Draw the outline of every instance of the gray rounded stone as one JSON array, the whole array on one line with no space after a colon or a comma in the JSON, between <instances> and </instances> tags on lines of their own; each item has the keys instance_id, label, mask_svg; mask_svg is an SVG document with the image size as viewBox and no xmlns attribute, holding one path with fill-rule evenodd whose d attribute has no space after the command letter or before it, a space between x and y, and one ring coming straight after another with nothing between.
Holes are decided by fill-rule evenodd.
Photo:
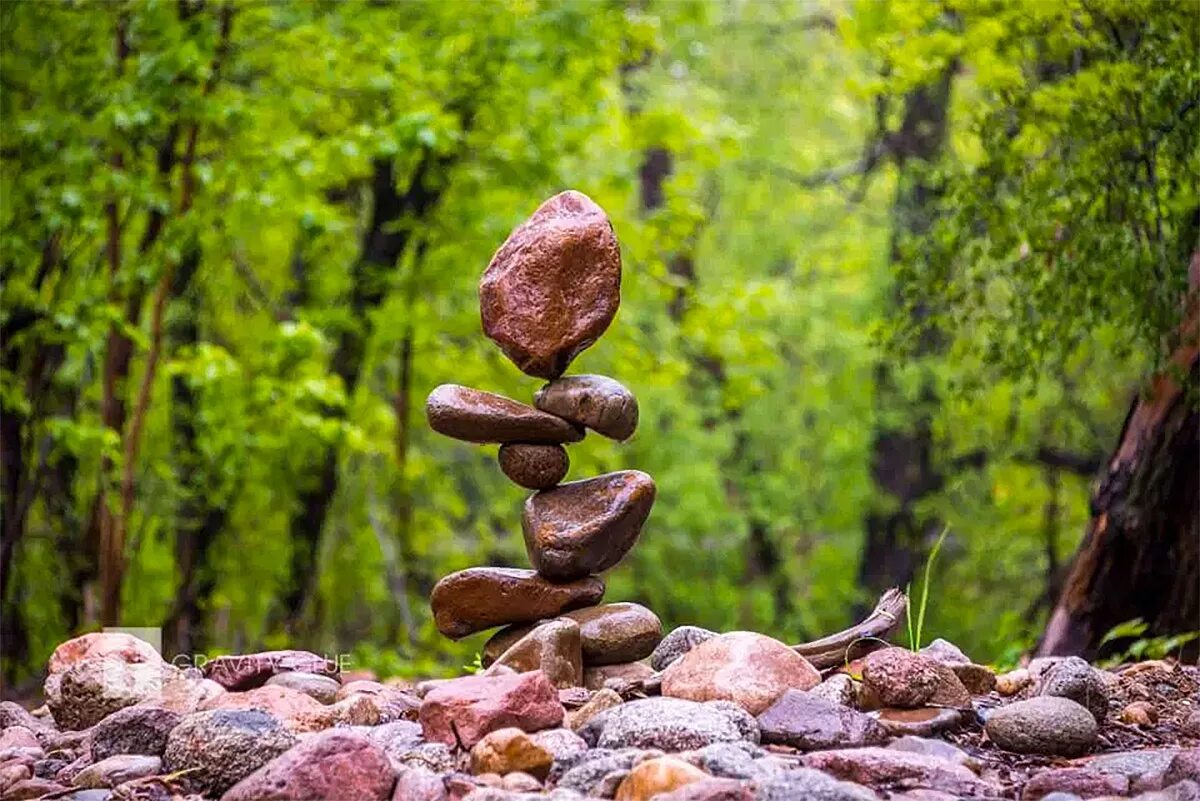
<instances>
[{"instance_id":1,"label":"gray rounded stone","mask_svg":"<svg viewBox=\"0 0 1200 801\"><path fill-rule=\"evenodd\" d=\"M1080 657L1067 657L1051 665L1043 675L1038 695L1067 698L1087 708L1099 723L1103 723L1108 711L1109 699L1105 683L1099 672Z\"/></svg>"},{"instance_id":2,"label":"gray rounded stone","mask_svg":"<svg viewBox=\"0 0 1200 801\"><path fill-rule=\"evenodd\" d=\"M838 780L818 770L803 768L784 772L755 783L755 798L759 801L794 801L799 798L808 801L877 801L878 797L872 790L857 784Z\"/></svg>"},{"instance_id":3,"label":"gray rounded stone","mask_svg":"<svg viewBox=\"0 0 1200 801\"><path fill-rule=\"evenodd\" d=\"M100 760L120 754L132 754L158 756L163 754L170 731L182 721L183 716L163 708L135 706L125 708L107 717L95 726L91 735L91 748L93 759Z\"/></svg>"},{"instance_id":4,"label":"gray rounded stone","mask_svg":"<svg viewBox=\"0 0 1200 801\"><path fill-rule=\"evenodd\" d=\"M729 702L700 703L676 698L659 697L633 701L600 713L579 730L579 735L593 747L613 749L627 748L658 749L668 752L695 750L717 742L759 741L757 722L743 710Z\"/></svg>"},{"instance_id":5,"label":"gray rounded stone","mask_svg":"<svg viewBox=\"0 0 1200 801\"><path fill-rule=\"evenodd\" d=\"M333 704L342 684L337 680L329 676L304 672L286 672L277 674L268 679L266 684L286 687L300 692L313 698L323 704Z\"/></svg>"},{"instance_id":6,"label":"gray rounded stone","mask_svg":"<svg viewBox=\"0 0 1200 801\"><path fill-rule=\"evenodd\" d=\"M717 636L716 632L694 626L681 626L668 633L658 644L650 656L651 667L656 671L661 671L689 651L700 644Z\"/></svg>"},{"instance_id":7,"label":"gray rounded stone","mask_svg":"<svg viewBox=\"0 0 1200 801\"><path fill-rule=\"evenodd\" d=\"M218 796L242 779L296 744L297 740L276 718L260 710L213 710L189 715L169 733L163 759L164 768L171 772L187 770L189 780L206 794Z\"/></svg>"},{"instance_id":8,"label":"gray rounded stone","mask_svg":"<svg viewBox=\"0 0 1200 801\"><path fill-rule=\"evenodd\" d=\"M1097 722L1088 710L1072 700L1055 696L1040 696L1023 701L1019 701L994 711L987 721L985 727L988 736L999 748L1020 753L1066 756L1077 756L1087 752L1097 739Z\"/></svg>"}]
</instances>

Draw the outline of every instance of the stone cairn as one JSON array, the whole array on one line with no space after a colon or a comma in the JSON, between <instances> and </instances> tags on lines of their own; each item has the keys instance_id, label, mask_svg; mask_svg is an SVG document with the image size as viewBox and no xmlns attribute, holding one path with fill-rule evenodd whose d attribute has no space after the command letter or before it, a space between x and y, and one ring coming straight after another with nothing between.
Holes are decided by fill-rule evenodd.
<instances>
[{"instance_id":1,"label":"stone cairn","mask_svg":"<svg viewBox=\"0 0 1200 801\"><path fill-rule=\"evenodd\" d=\"M606 586L598 574L616 565L634 545L655 499L656 485L648 474L630 469L561 485L570 464L564 444L582 440L586 429L622 442L635 433L639 409L634 395L616 380L598 375L562 376L573 358L596 341L610 325L620 303L621 262L618 241L605 211L583 193L568 190L547 200L507 238L489 263L479 287L483 330L523 373L550 381L535 393L533 406L496 394L453 384L440 385L427 397L426 410L429 426L443 435L474 443L498 443L500 468L511 481L534 492L524 503L522 522L524 542L533 570L475 566L442 578L431 592L431 605L439 632L454 639L504 625L485 645L482 658L490 674L542 670L556 686L600 688L606 680L639 681L653 672L645 660L662 638L661 622L651 610L633 603L599 604Z\"/></svg>"}]
</instances>

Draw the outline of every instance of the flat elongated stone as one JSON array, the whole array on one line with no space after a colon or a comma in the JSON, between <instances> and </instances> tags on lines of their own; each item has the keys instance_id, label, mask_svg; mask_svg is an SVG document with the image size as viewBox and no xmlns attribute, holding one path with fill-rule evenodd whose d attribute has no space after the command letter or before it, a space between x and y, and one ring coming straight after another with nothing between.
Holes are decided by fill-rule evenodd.
<instances>
[{"instance_id":1,"label":"flat elongated stone","mask_svg":"<svg viewBox=\"0 0 1200 801\"><path fill-rule=\"evenodd\" d=\"M464 441L478 443L502 443L517 442L553 444L580 441L584 432L567 421L501 395L454 384L443 384L432 391L426 400L426 415L431 428L441 434Z\"/></svg>"},{"instance_id":2,"label":"flat elongated stone","mask_svg":"<svg viewBox=\"0 0 1200 801\"><path fill-rule=\"evenodd\" d=\"M613 228L604 210L584 194L568 190L545 201L528 220L513 231L493 257L480 283L480 305L483 330L523 372L535 376L552 379L562 374L575 356L596 341L609 326L620 304L621 253Z\"/></svg>"},{"instance_id":3,"label":"flat elongated stone","mask_svg":"<svg viewBox=\"0 0 1200 801\"><path fill-rule=\"evenodd\" d=\"M607 437L618 440L629 439L637 427L639 412L636 399L628 389L613 379L599 375L574 375L561 378L546 385L535 394L535 404L537 408L591 429Z\"/></svg>"},{"instance_id":4,"label":"flat elongated stone","mask_svg":"<svg viewBox=\"0 0 1200 801\"><path fill-rule=\"evenodd\" d=\"M530 496L524 506L522 524L526 548L531 562L540 574L556 581L566 581L608 569L618 563L635 543L654 502L656 487L650 476L640 471L631 470L606 474L595 478L565 484Z\"/></svg>"},{"instance_id":5,"label":"flat elongated stone","mask_svg":"<svg viewBox=\"0 0 1200 801\"><path fill-rule=\"evenodd\" d=\"M431 592L431 605L438 629L443 635L457 639L478 631L510 623L524 623L557 616L564 611L594 604L603 596L604 584L598 577L586 576L568 583L554 584L530 570L490 567L478 567L456 572L440 580Z\"/></svg>"}]
</instances>

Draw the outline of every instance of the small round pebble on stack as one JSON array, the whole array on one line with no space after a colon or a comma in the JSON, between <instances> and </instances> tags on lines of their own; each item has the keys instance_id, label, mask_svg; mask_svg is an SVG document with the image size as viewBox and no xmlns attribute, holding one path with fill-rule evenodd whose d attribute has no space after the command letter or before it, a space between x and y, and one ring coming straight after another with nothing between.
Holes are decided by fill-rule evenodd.
<instances>
[{"instance_id":1,"label":"small round pebble on stack","mask_svg":"<svg viewBox=\"0 0 1200 801\"><path fill-rule=\"evenodd\" d=\"M654 503L656 488L649 474L630 469L560 485L570 466L565 444L582 440L586 429L622 442L636 431L639 405L630 391L614 379L597 375L562 376L573 359L606 332L620 304L621 250L605 211L583 193L567 190L547 200L507 238L489 263L479 287L483 330L522 372L550 381L535 393L533 406L489 392L447 383L432 390L425 407L429 424L436 432L467 442L500 444L498 460L503 473L518 486L535 491L525 502L522 517L523 538L533 570L477 566L442 578L430 596L438 631L453 639L507 624L485 647L485 660L535 670L529 655L545 653L549 663L554 642L580 652L554 655L551 679L562 688L582 683L582 669L647 658L662 637L661 624L653 612L635 604L598 605L605 587L597 574L616 565L634 545ZM570 613L580 636L545 637L521 645L538 624Z\"/></svg>"}]
</instances>

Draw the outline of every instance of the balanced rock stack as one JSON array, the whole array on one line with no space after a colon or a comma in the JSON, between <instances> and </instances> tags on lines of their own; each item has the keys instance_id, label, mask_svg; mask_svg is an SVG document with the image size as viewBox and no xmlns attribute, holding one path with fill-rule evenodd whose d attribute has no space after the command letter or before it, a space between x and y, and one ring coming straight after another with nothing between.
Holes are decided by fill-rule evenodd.
<instances>
[{"instance_id":1,"label":"balanced rock stack","mask_svg":"<svg viewBox=\"0 0 1200 801\"><path fill-rule=\"evenodd\" d=\"M598 574L616 565L634 545L655 499L655 484L648 474L630 469L561 485L570 464L564 444L582 440L587 429L616 440L627 440L637 427L638 407L632 392L613 379L596 375L562 376L574 357L595 342L609 326L619 306L621 269L619 244L606 213L586 195L568 190L545 201L528 220L514 230L493 257L480 283L483 330L525 374L550 380L534 396L533 406L493 393L452 384L436 387L425 406L430 426L441 434L473 443L498 443L500 468L511 481L534 492L524 503L521 528L532 570L477 566L446 576L433 588L431 604L439 632L456 639L490 628L507 626L488 641L483 654L491 672L542 670L560 689L585 683L600 685L606 676L632 677L653 672L643 662L662 638L661 623L651 610L629 603L598 605L606 587Z\"/></svg>"}]
</instances>

